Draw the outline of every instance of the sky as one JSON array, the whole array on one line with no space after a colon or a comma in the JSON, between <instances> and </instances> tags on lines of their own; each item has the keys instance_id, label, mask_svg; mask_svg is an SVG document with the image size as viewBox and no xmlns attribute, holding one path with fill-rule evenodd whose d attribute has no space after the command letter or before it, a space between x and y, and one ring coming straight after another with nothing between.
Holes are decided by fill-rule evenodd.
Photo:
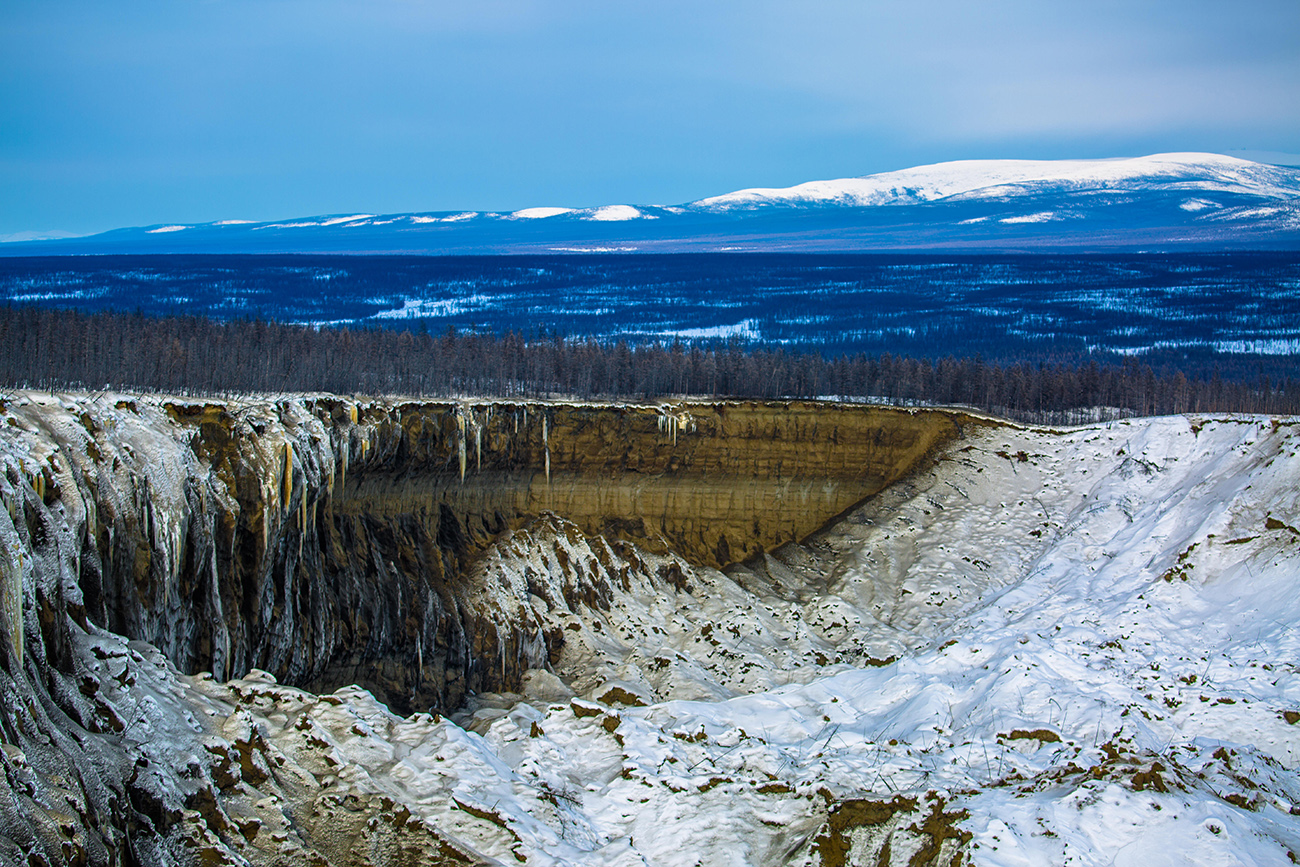
<instances>
[{"instance_id":1,"label":"sky","mask_svg":"<svg viewBox=\"0 0 1300 867\"><path fill-rule=\"evenodd\" d=\"M658 0L648 3L571 0L5 0L0 11L0 239L100 231L123 226L334 214L597 205L611 203L675 204L737 189L861 175L954 159L1116 157L1175 151L1209 151L1300 165L1300 4L1296 0L1057 2L1030 0L872 2L868 0Z\"/></svg>"}]
</instances>

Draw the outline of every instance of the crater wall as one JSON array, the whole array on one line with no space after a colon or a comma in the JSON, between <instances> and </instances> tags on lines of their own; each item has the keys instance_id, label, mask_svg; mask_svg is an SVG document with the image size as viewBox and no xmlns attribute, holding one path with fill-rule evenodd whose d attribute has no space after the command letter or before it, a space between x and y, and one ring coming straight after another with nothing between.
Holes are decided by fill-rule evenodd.
<instances>
[{"instance_id":1,"label":"crater wall","mask_svg":"<svg viewBox=\"0 0 1300 867\"><path fill-rule=\"evenodd\" d=\"M456 707L468 690L508 690L556 649L516 634L475 608L461 581L469 565L497 535L547 511L563 515L590 534L625 538L651 549L672 549L695 564L722 567L802 537L912 470L978 419L952 412L793 402L684 402L642 406L557 403L360 401L328 396L217 402L154 398L24 395L5 403L7 537L29 555L10 569L25 585L22 609L7 616L17 649L37 635L57 658L63 630L90 622L157 646L181 669L231 677L259 667L287 683L323 691L356 681L400 710Z\"/></svg>"}]
</instances>

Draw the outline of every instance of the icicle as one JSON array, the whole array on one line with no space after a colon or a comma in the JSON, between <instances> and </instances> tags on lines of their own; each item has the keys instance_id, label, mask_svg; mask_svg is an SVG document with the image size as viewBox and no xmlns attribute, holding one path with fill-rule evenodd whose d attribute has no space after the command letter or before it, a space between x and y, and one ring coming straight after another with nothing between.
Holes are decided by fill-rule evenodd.
<instances>
[{"instance_id":1,"label":"icicle","mask_svg":"<svg viewBox=\"0 0 1300 867\"><path fill-rule=\"evenodd\" d=\"M458 453L460 481L463 483L465 478L467 461L466 443L462 437L458 444Z\"/></svg>"},{"instance_id":2,"label":"icicle","mask_svg":"<svg viewBox=\"0 0 1300 867\"><path fill-rule=\"evenodd\" d=\"M3 564L2 584L0 584L0 599L10 632L9 637L12 649L20 666L23 662L24 644L24 626L22 610L22 577L24 560L21 542L16 541L7 547L8 556ZM14 506L7 502L11 512Z\"/></svg>"},{"instance_id":3,"label":"icicle","mask_svg":"<svg viewBox=\"0 0 1300 867\"><path fill-rule=\"evenodd\" d=\"M170 579L174 580L178 578L183 565L180 561L180 555L184 541L182 534L184 524L180 529L168 534L170 560L168 573Z\"/></svg>"},{"instance_id":4,"label":"icicle","mask_svg":"<svg viewBox=\"0 0 1300 867\"><path fill-rule=\"evenodd\" d=\"M357 425L359 414L357 405L353 404L348 406L348 412L350 420L353 425Z\"/></svg>"},{"instance_id":5,"label":"icicle","mask_svg":"<svg viewBox=\"0 0 1300 867\"><path fill-rule=\"evenodd\" d=\"M548 420L545 414L543 414L542 421L542 429L545 457L545 475L548 486L551 480L549 442Z\"/></svg>"},{"instance_id":6,"label":"icicle","mask_svg":"<svg viewBox=\"0 0 1300 867\"><path fill-rule=\"evenodd\" d=\"M294 453L292 443L286 441L284 448L284 464L282 482L281 503L286 511L289 507L293 484L293 471Z\"/></svg>"},{"instance_id":7,"label":"icicle","mask_svg":"<svg viewBox=\"0 0 1300 867\"><path fill-rule=\"evenodd\" d=\"M307 492L305 484L300 499L299 516L300 530L298 538L298 560L301 561L304 541L306 535L307 519Z\"/></svg>"},{"instance_id":8,"label":"icicle","mask_svg":"<svg viewBox=\"0 0 1300 867\"><path fill-rule=\"evenodd\" d=\"M482 426L475 426L477 470L481 472L482 454Z\"/></svg>"}]
</instances>

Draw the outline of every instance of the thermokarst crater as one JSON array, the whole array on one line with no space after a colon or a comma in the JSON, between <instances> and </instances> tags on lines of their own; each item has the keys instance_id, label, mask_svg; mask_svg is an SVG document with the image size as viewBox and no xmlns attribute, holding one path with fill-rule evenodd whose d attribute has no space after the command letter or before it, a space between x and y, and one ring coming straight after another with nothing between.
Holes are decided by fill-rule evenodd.
<instances>
[{"instance_id":1,"label":"thermokarst crater","mask_svg":"<svg viewBox=\"0 0 1300 867\"><path fill-rule=\"evenodd\" d=\"M411 402L320 396L216 400L14 391L3 399L0 447L0 863L35 865L754 865L1293 864L1300 853L1300 419L1256 415L1147 418L1052 430L954 411L805 402L665 402L651 405L501 401Z\"/></svg>"}]
</instances>

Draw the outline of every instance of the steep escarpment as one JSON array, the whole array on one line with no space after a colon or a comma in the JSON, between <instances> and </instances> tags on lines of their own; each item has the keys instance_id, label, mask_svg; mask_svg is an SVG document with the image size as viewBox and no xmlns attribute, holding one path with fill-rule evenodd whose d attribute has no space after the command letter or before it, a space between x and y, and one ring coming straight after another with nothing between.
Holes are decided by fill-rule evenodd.
<instances>
[{"instance_id":1,"label":"steep escarpment","mask_svg":"<svg viewBox=\"0 0 1300 867\"><path fill-rule=\"evenodd\" d=\"M795 403L686 403L656 406L363 402L331 397L221 402L27 395L5 406L14 548L51 559L12 634L43 624L47 646L62 648L63 614L154 645L184 671L210 671L223 680L258 667L289 683L319 690L360 682L398 709L457 707L467 692L517 688L521 674L554 653L475 608L462 579L491 540L547 511L562 515L586 533L629 539L650 550L674 551L697 565L721 566L806 536L834 516L908 472L974 420L959 414ZM36 567L15 563L14 576Z\"/></svg>"},{"instance_id":2,"label":"steep escarpment","mask_svg":"<svg viewBox=\"0 0 1300 867\"><path fill-rule=\"evenodd\" d=\"M654 547L668 547L697 564L722 567L808 535L836 515L914 469L934 448L956 437L976 420L958 413L796 402L744 403L669 403L657 406L601 406L560 404L408 405L360 409L359 423L374 425L359 462L354 458L342 510L371 515L419 514L437 503L443 543L471 549L525 518L550 510L578 524L585 532L630 537Z\"/></svg>"}]
</instances>

